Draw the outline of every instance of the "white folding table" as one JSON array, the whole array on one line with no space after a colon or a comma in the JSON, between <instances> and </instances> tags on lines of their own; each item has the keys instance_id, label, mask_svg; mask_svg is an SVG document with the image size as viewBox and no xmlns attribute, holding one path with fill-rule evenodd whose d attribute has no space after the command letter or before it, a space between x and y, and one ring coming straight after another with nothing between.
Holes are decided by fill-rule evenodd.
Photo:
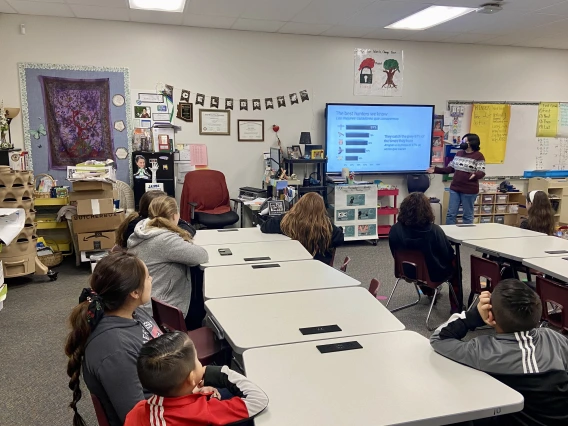
<instances>
[{"instance_id":1,"label":"white folding table","mask_svg":"<svg viewBox=\"0 0 568 426\"><path fill-rule=\"evenodd\" d=\"M212 299L278 293L323 289L360 286L361 282L319 261L313 260L296 261L246 265L228 266L212 268L206 268L204 272L204 294L205 300Z\"/></svg>"},{"instance_id":2,"label":"white folding table","mask_svg":"<svg viewBox=\"0 0 568 426\"><path fill-rule=\"evenodd\" d=\"M211 267L247 264L282 262L298 260L310 260L314 258L297 240L289 240L287 241L278 241L249 243L214 245L206 245L202 247L209 253L209 262L199 265L203 269ZM233 253L230 255L220 256L219 249L228 249Z\"/></svg>"},{"instance_id":3,"label":"white folding table","mask_svg":"<svg viewBox=\"0 0 568 426\"><path fill-rule=\"evenodd\" d=\"M529 230L497 223L488 223L486 224L458 225L442 225L441 227L448 239L452 242L460 244L465 240L494 239L509 238L532 237L546 236L544 234Z\"/></svg>"},{"instance_id":4,"label":"white folding table","mask_svg":"<svg viewBox=\"0 0 568 426\"><path fill-rule=\"evenodd\" d=\"M397 331L404 330L404 325L364 288L360 287L343 288L238 297L234 298L212 299L205 302L205 308L209 316L208 321L219 330L218 334L225 337L238 355L249 348L278 345L308 341L330 339L340 337ZM319 328L326 326L338 326L340 331L322 332L304 335L300 329L309 328Z\"/></svg>"},{"instance_id":5,"label":"white folding table","mask_svg":"<svg viewBox=\"0 0 568 426\"><path fill-rule=\"evenodd\" d=\"M460 422L521 411L524 404L522 395L486 374L452 361L436 353L431 349L428 339L409 331L395 332L253 349L244 352L243 357L247 377L267 392L270 402L268 408L255 419L255 426L310 426L319 425L334 426L357 425L373 426L406 424L430 426ZM316 346L342 344L357 341L363 348L321 354Z\"/></svg>"},{"instance_id":6,"label":"white folding table","mask_svg":"<svg viewBox=\"0 0 568 426\"><path fill-rule=\"evenodd\" d=\"M568 259L568 255L565 256L554 256L542 258L530 258L522 260L523 265L533 268L568 284Z\"/></svg>"},{"instance_id":7,"label":"white folding table","mask_svg":"<svg viewBox=\"0 0 568 426\"><path fill-rule=\"evenodd\" d=\"M568 241L557 237L547 236L539 236L537 237L528 237L473 240L464 240L463 244L486 254L504 258L519 262L527 258L549 257L560 256L568 257Z\"/></svg>"},{"instance_id":8,"label":"white folding table","mask_svg":"<svg viewBox=\"0 0 568 426\"><path fill-rule=\"evenodd\" d=\"M232 228L217 230L199 230L196 234L193 240L195 244L203 246L208 245L236 244L241 243L266 242L277 241L286 241L291 239L283 234L266 234L261 232L259 228L254 227L252 228Z\"/></svg>"}]
</instances>

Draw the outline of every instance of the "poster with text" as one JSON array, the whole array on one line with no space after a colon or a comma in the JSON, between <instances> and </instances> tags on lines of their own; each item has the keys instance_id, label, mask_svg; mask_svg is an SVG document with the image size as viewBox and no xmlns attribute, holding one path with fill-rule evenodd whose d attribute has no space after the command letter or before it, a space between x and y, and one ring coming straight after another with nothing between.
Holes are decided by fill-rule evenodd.
<instances>
[{"instance_id":1,"label":"poster with text","mask_svg":"<svg viewBox=\"0 0 568 426\"><path fill-rule=\"evenodd\" d=\"M403 50L379 49L355 49L354 56L354 95L361 96L367 95L372 96L382 96L387 97L402 96L403 86Z\"/></svg>"},{"instance_id":2,"label":"poster with text","mask_svg":"<svg viewBox=\"0 0 568 426\"><path fill-rule=\"evenodd\" d=\"M335 225L343 227L345 240L362 240L377 239L377 185L338 185L335 190L335 204L334 221Z\"/></svg>"}]
</instances>

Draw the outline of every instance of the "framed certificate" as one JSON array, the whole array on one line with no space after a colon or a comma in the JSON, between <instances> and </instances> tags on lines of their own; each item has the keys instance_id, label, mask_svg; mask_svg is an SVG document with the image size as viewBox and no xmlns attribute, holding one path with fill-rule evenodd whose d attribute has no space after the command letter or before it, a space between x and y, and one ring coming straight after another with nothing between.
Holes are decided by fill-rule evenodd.
<instances>
[{"instance_id":1,"label":"framed certificate","mask_svg":"<svg viewBox=\"0 0 568 426\"><path fill-rule=\"evenodd\" d=\"M199 132L200 135L230 135L230 110L202 109L200 109L199 123L200 127Z\"/></svg>"},{"instance_id":2,"label":"framed certificate","mask_svg":"<svg viewBox=\"0 0 568 426\"><path fill-rule=\"evenodd\" d=\"M238 141L243 142L264 142L264 120L238 120Z\"/></svg>"},{"instance_id":3,"label":"framed certificate","mask_svg":"<svg viewBox=\"0 0 568 426\"><path fill-rule=\"evenodd\" d=\"M142 102L151 103L162 103L164 102L164 98L162 94L150 93L139 93L138 96L138 100Z\"/></svg>"}]
</instances>

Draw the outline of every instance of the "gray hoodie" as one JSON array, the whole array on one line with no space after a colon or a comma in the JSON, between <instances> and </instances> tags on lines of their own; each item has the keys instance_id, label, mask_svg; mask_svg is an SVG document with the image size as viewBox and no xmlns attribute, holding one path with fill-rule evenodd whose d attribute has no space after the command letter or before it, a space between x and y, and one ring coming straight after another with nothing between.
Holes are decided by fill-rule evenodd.
<instances>
[{"instance_id":1,"label":"gray hoodie","mask_svg":"<svg viewBox=\"0 0 568 426\"><path fill-rule=\"evenodd\" d=\"M136 364L139 351L144 343L162 334L159 328L149 316L138 308L132 319L113 316L104 316L90 336L87 341L83 363L83 378L90 393L95 395L100 400L111 426L121 426L124 422L126 415L139 401L148 398L151 394L143 389L138 378Z\"/></svg>"},{"instance_id":2,"label":"gray hoodie","mask_svg":"<svg viewBox=\"0 0 568 426\"><path fill-rule=\"evenodd\" d=\"M149 219L145 219L137 224L133 233L128 240L128 252L137 256L145 263L153 280L152 285L152 296L181 310L185 318L188 312L191 296L191 281L189 267L208 262L208 253L204 248L185 241L177 234L166 229L147 226ZM141 307L147 314L152 315L151 302Z\"/></svg>"}]
</instances>

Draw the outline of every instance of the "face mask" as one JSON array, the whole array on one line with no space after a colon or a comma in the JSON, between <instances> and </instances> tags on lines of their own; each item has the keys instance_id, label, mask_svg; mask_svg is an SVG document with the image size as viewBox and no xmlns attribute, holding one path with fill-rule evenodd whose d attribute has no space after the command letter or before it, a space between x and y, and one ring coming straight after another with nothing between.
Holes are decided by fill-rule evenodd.
<instances>
[{"instance_id":1,"label":"face mask","mask_svg":"<svg viewBox=\"0 0 568 426\"><path fill-rule=\"evenodd\" d=\"M466 142L461 142L460 147L459 145L460 149L465 150L468 148L468 143Z\"/></svg>"}]
</instances>

